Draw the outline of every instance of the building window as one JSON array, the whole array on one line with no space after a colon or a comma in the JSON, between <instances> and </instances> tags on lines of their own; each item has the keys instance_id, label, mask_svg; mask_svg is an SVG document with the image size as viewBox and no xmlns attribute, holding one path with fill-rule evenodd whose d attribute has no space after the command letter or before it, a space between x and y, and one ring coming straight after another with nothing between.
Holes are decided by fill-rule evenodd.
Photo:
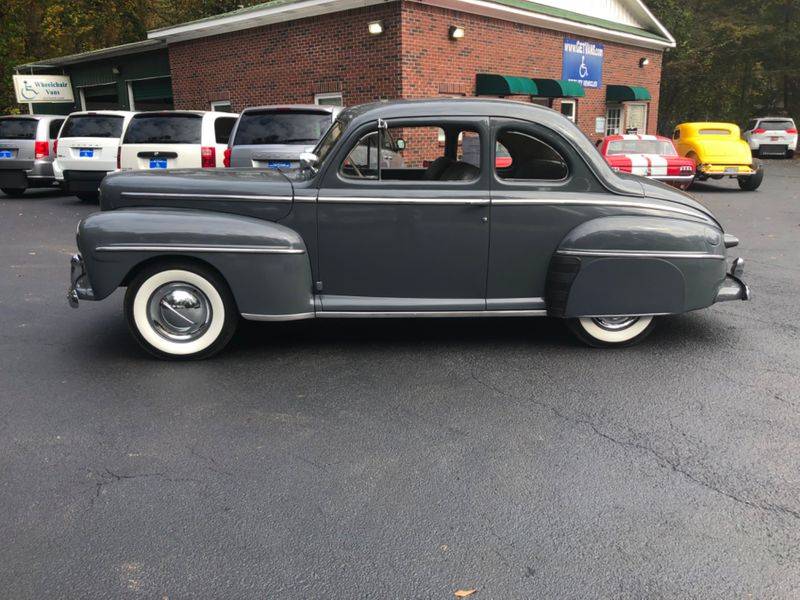
<instances>
[{"instance_id":1,"label":"building window","mask_svg":"<svg viewBox=\"0 0 800 600\"><path fill-rule=\"evenodd\" d=\"M620 133L621 115L621 106L615 106L613 107L608 107L606 114L606 135L617 135Z\"/></svg>"},{"instance_id":2,"label":"building window","mask_svg":"<svg viewBox=\"0 0 800 600\"><path fill-rule=\"evenodd\" d=\"M561 99L560 110L561 114L566 117L574 123L576 122L576 100L569 100Z\"/></svg>"},{"instance_id":3,"label":"building window","mask_svg":"<svg viewBox=\"0 0 800 600\"><path fill-rule=\"evenodd\" d=\"M104 84L106 85L89 86L80 88L79 93L81 104L81 110L85 111L92 110L118 110L121 108L118 97L116 84Z\"/></svg>"},{"instance_id":4,"label":"building window","mask_svg":"<svg viewBox=\"0 0 800 600\"><path fill-rule=\"evenodd\" d=\"M316 94L314 98L314 102L318 105L329 106L344 106L343 101L343 96L341 92L334 92L332 93L324 93Z\"/></svg>"},{"instance_id":5,"label":"building window","mask_svg":"<svg viewBox=\"0 0 800 600\"><path fill-rule=\"evenodd\" d=\"M173 110L174 106L171 81L171 77L166 76L127 81L128 104L129 110L146 111Z\"/></svg>"},{"instance_id":6,"label":"building window","mask_svg":"<svg viewBox=\"0 0 800 600\"><path fill-rule=\"evenodd\" d=\"M647 130L647 104L643 103L630 103L626 104L625 117L625 133L646 134Z\"/></svg>"},{"instance_id":7,"label":"building window","mask_svg":"<svg viewBox=\"0 0 800 600\"><path fill-rule=\"evenodd\" d=\"M211 102L210 106L212 111L217 112L233 112L231 102L227 100L219 101Z\"/></svg>"}]
</instances>

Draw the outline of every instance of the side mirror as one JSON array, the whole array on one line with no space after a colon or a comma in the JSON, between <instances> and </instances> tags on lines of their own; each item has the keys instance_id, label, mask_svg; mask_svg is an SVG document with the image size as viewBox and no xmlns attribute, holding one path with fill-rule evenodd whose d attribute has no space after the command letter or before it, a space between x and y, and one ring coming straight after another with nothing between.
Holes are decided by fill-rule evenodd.
<instances>
[{"instance_id":1,"label":"side mirror","mask_svg":"<svg viewBox=\"0 0 800 600\"><path fill-rule=\"evenodd\" d=\"M312 152L302 152L299 157L300 163L303 168L308 168L314 170L317 168L319 160L318 156Z\"/></svg>"}]
</instances>

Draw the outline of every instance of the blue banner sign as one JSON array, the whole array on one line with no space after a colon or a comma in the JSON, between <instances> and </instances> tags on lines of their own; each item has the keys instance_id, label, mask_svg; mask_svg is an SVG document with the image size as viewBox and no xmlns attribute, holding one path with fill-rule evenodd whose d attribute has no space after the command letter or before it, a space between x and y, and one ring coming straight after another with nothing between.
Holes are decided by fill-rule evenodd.
<instances>
[{"instance_id":1,"label":"blue banner sign","mask_svg":"<svg viewBox=\"0 0 800 600\"><path fill-rule=\"evenodd\" d=\"M599 43L587 42L566 38L564 42L562 79L580 83L584 88L599 88L602 84L602 77L604 50L604 45Z\"/></svg>"}]
</instances>

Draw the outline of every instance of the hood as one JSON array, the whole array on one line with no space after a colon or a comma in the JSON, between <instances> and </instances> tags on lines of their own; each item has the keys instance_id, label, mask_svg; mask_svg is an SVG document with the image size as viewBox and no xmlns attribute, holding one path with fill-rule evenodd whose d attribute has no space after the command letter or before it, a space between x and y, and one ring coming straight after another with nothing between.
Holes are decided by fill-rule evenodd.
<instances>
[{"instance_id":1,"label":"hood","mask_svg":"<svg viewBox=\"0 0 800 600\"><path fill-rule=\"evenodd\" d=\"M249 213L251 209L243 210L245 206L264 208L272 206L273 210L268 211L271 218L279 218L290 210L293 198L293 186L286 176L275 170L235 169L178 169L166 171L127 171L112 173L105 177L101 185L101 210L136 206L194 208Z\"/></svg>"},{"instance_id":2,"label":"hood","mask_svg":"<svg viewBox=\"0 0 800 600\"><path fill-rule=\"evenodd\" d=\"M643 196L648 199L666 202L683 206L697 211L710 219L719 226L719 223L711 211L689 194L659 181L622 172L616 174L623 179L636 182L641 186Z\"/></svg>"}]
</instances>

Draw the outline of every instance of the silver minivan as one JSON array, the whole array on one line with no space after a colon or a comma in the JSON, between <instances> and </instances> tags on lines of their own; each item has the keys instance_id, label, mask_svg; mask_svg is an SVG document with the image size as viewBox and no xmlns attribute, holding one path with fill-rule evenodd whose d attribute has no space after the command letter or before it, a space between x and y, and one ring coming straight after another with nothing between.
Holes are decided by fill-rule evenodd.
<instances>
[{"instance_id":1,"label":"silver minivan","mask_svg":"<svg viewBox=\"0 0 800 600\"><path fill-rule=\"evenodd\" d=\"M61 125L66 117L55 115L16 115L0 117L0 189L5 194L11 196L21 196L27 188L50 187L56 184L53 169L53 163L55 156L55 145Z\"/></svg>"},{"instance_id":2,"label":"silver minivan","mask_svg":"<svg viewBox=\"0 0 800 600\"><path fill-rule=\"evenodd\" d=\"M241 113L231 135L228 149L225 153L224 162L225 167L241 167L283 169L299 168L299 155L314 148L341 111L343 107L319 105L285 105L254 107L246 109Z\"/></svg>"}]
</instances>

